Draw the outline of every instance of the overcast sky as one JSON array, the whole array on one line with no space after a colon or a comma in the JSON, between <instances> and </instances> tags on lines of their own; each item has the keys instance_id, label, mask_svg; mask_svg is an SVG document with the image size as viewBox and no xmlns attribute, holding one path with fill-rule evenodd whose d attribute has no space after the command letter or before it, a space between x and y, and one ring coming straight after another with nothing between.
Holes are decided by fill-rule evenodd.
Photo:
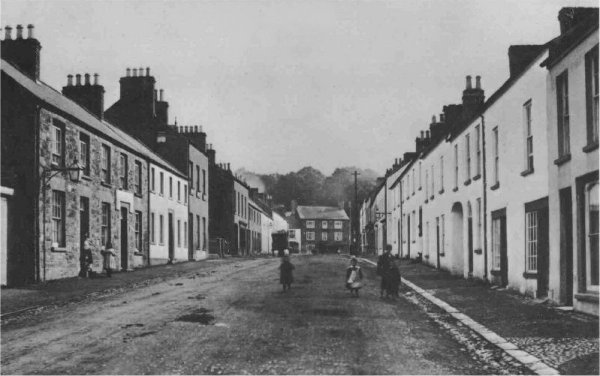
<instances>
[{"instance_id":1,"label":"overcast sky","mask_svg":"<svg viewBox=\"0 0 600 376\"><path fill-rule=\"evenodd\" d=\"M106 91L105 104L106 109L118 99L119 81L127 67L149 67L170 104L169 117L182 125L202 125L217 152L217 160L261 173L288 172L310 165L329 175L335 167L353 165L383 173L396 157L414 149L414 139L429 123L433 114L439 114L444 104L460 102L466 75L480 75L487 98L508 78L508 45L544 43L559 33L557 11L565 5L597 6L597 1L520 0L500 1L469 0L365 1L16 1L1 0L1 26L34 23L36 36L42 44L41 79L59 90L65 85L67 73L98 73Z\"/></svg>"}]
</instances>

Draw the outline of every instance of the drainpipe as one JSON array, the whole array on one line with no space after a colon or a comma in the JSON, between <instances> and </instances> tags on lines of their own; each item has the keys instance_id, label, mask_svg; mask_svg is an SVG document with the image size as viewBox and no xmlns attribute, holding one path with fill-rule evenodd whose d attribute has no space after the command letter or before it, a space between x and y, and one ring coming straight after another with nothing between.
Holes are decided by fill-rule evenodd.
<instances>
[{"instance_id":1,"label":"drainpipe","mask_svg":"<svg viewBox=\"0 0 600 376\"><path fill-rule=\"evenodd\" d=\"M483 191L483 208L482 212L483 220L483 230L484 240L483 244L484 260L484 280L489 281L488 276L488 258L487 235L487 189L486 156L485 129L485 119L484 115L481 115L482 145L482 153L483 157L482 166L483 177L482 175Z\"/></svg>"}]
</instances>

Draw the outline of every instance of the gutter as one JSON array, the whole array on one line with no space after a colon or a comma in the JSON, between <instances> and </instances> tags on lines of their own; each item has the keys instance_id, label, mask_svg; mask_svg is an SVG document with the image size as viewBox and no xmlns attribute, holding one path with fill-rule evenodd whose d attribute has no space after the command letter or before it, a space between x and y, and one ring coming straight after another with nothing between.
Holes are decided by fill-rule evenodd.
<instances>
[{"instance_id":1,"label":"gutter","mask_svg":"<svg viewBox=\"0 0 600 376\"><path fill-rule=\"evenodd\" d=\"M483 174L482 178L483 192L483 208L482 212L483 222L483 234L484 240L482 245L484 253L484 280L488 282L488 263L487 228L487 179L486 156L485 127L485 116L481 114L482 143L482 152L483 158L482 162L483 166L482 170Z\"/></svg>"}]
</instances>

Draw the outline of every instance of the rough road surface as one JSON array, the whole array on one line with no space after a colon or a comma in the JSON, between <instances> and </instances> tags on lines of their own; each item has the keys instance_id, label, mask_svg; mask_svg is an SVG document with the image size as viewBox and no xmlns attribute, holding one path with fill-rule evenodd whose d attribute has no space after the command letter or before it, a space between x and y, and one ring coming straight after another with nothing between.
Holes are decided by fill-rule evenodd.
<instances>
[{"instance_id":1,"label":"rough road surface","mask_svg":"<svg viewBox=\"0 0 600 376\"><path fill-rule=\"evenodd\" d=\"M378 280L373 269L365 264L366 286L357 300L343 288L347 259L336 256L309 257L293 257L295 282L289 292L283 293L278 283L279 260L275 258L257 259L217 265L210 270L144 287L133 288L116 295L59 307L4 322L2 326L1 366L3 374L476 374L515 374L528 372L492 346L406 289L402 289L400 298L393 301L379 299Z\"/></svg>"}]
</instances>

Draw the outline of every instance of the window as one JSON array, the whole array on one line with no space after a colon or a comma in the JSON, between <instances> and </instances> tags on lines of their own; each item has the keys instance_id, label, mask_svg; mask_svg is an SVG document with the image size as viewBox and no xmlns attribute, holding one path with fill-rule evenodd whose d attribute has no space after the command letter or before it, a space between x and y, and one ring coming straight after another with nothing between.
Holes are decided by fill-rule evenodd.
<instances>
[{"instance_id":1,"label":"window","mask_svg":"<svg viewBox=\"0 0 600 376\"><path fill-rule=\"evenodd\" d=\"M138 195L142 195L142 165L140 161L135 161L135 172L134 170L135 176L135 191Z\"/></svg>"},{"instance_id":2,"label":"window","mask_svg":"<svg viewBox=\"0 0 600 376\"><path fill-rule=\"evenodd\" d=\"M181 222L178 218L177 223L177 247L181 247Z\"/></svg>"},{"instance_id":3,"label":"window","mask_svg":"<svg viewBox=\"0 0 600 376\"><path fill-rule=\"evenodd\" d=\"M337 229L342 229L343 224L342 221L335 221L334 224L334 228Z\"/></svg>"},{"instance_id":4,"label":"window","mask_svg":"<svg viewBox=\"0 0 600 376\"><path fill-rule=\"evenodd\" d=\"M442 190L443 192L444 186L444 160L442 155L440 158L440 190Z\"/></svg>"},{"instance_id":5,"label":"window","mask_svg":"<svg viewBox=\"0 0 600 376\"><path fill-rule=\"evenodd\" d=\"M142 212L140 211L136 211L135 214L135 234L136 248L138 252L141 252L142 248Z\"/></svg>"},{"instance_id":6,"label":"window","mask_svg":"<svg viewBox=\"0 0 600 376\"><path fill-rule=\"evenodd\" d=\"M288 230L288 238L293 239L295 239L295 230Z\"/></svg>"},{"instance_id":7,"label":"window","mask_svg":"<svg viewBox=\"0 0 600 376\"><path fill-rule=\"evenodd\" d=\"M80 162L80 166L83 167L82 174L86 176L90 176L90 145L89 136L80 132L80 154L79 158Z\"/></svg>"},{"instance_id":8,"label":"window","mask_svg":"<svg viewBox=\"0 0 600 376\"><path fill-rule=\"evenodd\" d=\"M477 231L476 235L476 239L475 248L477 249L481 249L482 247L481 241L482 239L482 211L481 198L477 198L476 201L476 206L477 204L476 211Z\"/></svg>"},{"instance_id":9,"label":"window","mask_svg":"<svg viewBox=\"0 0 600 376\"><path fill-rule=\"evenodd\" d=\"M311 220L307 220L306 223L306 228L315 228L315 221Z\"/></svg>"},{"instance_id":10,"label":"window","mask_svg":"<svg viewBox=\"0 0 600 376\"><path fill-rule=\"evenodd\" d=\"M337 241L342 241L343 239L343 233L338 231L337 230L334 234L334 240Z\"/></svg>"},{"instance_id":11,"label":"window","mask_svg":"<svg viewBox=\"0 0 600 376\"><path fill-rule=\"evenodd\" d=\"M159 215L159 244L162 245L164 244L164 217L163 215Z\"/></svg>"},{"instance_id":12,"label":"window","mask_svg":"<svg viewBox=\"0 0 600 376\"><path fill-rule=\"evenodd\" d=\"M422 163L423 162L419 161L419 191L422 187Z\"/></svg>"},{"instance_id":13,"label":"window","mask_svg":"<svg viewBox=\"0 0 600 376\"><path fill-rule=\"evenodd\" d=\"M559 158L566 156L570 153L570 141L569 118L568 83L568 71L565 71L556 77L557 103L557 114L558 136L558 150Z\"/></svg>"},{"instance_id":14,"label":"window","mask_svg":"<svg viewBox=\"0 0 600 376\"><path fill-rule=\"evenodd\" d=\"M202 249L205 250L207 249L207 241L206 222L206 217L203 217L202 220L202 227L203 241L203 245Z\"/></svg>"},{"instance_id":15,"label":"window","mask_svg":"<svg viewBox=\"0 0 600 376\"><path fill-rule=\"evenodd\" d=\"M173 199L173 181L171 176L169 176L169 198Z\"/></svg>"},{"instance_id":16,"label":"window","mask_svg":"<svg viewBox=\"0 0 600 376\"><path fill-rule=\"evenodd\" d=\"M196 165L196 190L199 191L200 191L200 166Z\"/></svg>"},{"instance_id":17,"label":"window","mask_svg":"<svg viewBox=\"0 0 600 376\"><path fill-rule=\"evenodd\" d=\"M430 249L430 238L429 227L429 223L427 220L425 228L425 252L427 257L429 257Z\"/></svg>"},{"instance_id":18,"label":"window","mask_svg":"<svg viewBox=\"0 0 600 376\"><path fill-rule=\"evenodd\" d=\"M327 238L327 234L328 236L327 232L322 232L321 235L321 239L322 241L326 241L328 240Z\"/></svg>"},{"instance_id":19,"label":"window","mask_svg":"<svg viewBox=\"0 0 600 376\"><path fill-rule=\"evenodd\" d=\"M315 238L315 232L309 231L310 232L306 232L306 240L313 240L314 242Z\"/></svg>"},{"instance_id":20,"label":"window","mask_svg":"<svg viewBox=\"0 0 600 376\"><path fill-rule=\"evenodd\" d=\"M188 177L190 189L190 193L191 195L191 191L194 189L193 170L193 164L190 160L188 163L189 169L189 175Z\"/></svg>"},{"instance_id":21,"label":"window","mask_svg":"<svg viewBox=\"0 0 600 376\"><path fill-rule=\"evenodd\" d=\"M164 174L161 170L159 173L159 183L160 195L164 195Z\"/></svg>"},{"instance_id":22,"label":"window","mask_svg":"<svg viewBox=\"0 0 600 376\"><path fill-rule=\"evenodd\" d=\"M426 170L425 179L425 199L427 202L429 195L429 174L428 170Z\"/></svg>"},{"instance_id":23,"label":"window","mask_svg":"<svg viewBox=\"0 0 600 376\"><path fill-rule=\"evenodd\" d=\"M206 188L206 171L204 168L202 171L202 191L205 195L207 191Z\"/></svg>"},{"instance_id":24,"label":"window","mask_svg":"<svg viewBox=\"0 0 600 376\"><path fill-rule=\"evenodd\" d=\"M187 185L188 184L184 184L184 193L183 191L184 197L184 203L187 204L188 202Z\"/></svg>"},{"instance_id":25,"label":"window","mask_svg":"<svg viewBox=\"0 0 600 376\"><path fill-rule=\"evenodd\" d=\"M499 142L498 127L495 127L492 132L493 132L493 179L494 185L495 185L499 183Z\"/></svg>"},{"instance_id":26,"label":"window","mask_svg":"<svg viewBox=\"0 0 600 376\"><path fill-rule=\"evenodd\" d=\"M458 145L455 145L454 150L455 173L454 174L454 184L456 190L458 187L458 172L459 168L458 163Z\"/></svg>"},{"instance_id":27,"label":"window","mask_svg":"<svg viewBox=\"0 0 600 376\"><path fill-rule=\"evenodd\" d=\"M502 218L493 218L492 221L492 270L501 270L501 258L500 253L501 249L501 224Z\"/></svg>"},{"instance_id":28,"label":"window","mask_svg":"<svg viewBox=\"0 0 600 376\"><path fill-rule=\"evenodd\" d=\"M153 212L152 211L151 216L150 231L151 239L151 243L154 244L156 243L155 234L155 213Z\"/></svg>"},{"instance_id":29,"label":"window","mask_svg":"<svg viewBox=\"0 0 600 376\"><path fill-rule=\"evenodd\" d=\"M126 190L128 187L128 164L127 155L123 153L121 153L119 157L119 184L120 188Z\"/></svg>"},{"instance_id":30,"label":"window","mask_svg":"<svg viewBox=\"0 0 600 376\"><path fill-rule=\"evenodd\" d=\"M599 111L599 79L598 72L599 68L598 59L598 44L591 51L587 53L585 57L586 63L586 105L587 111L587 139L588 145L597 144L599 140L598 133Z\"/></svg>"},{"instance_id":31,"label":"window","mask_svg":"<svg viewBox=\"0 0 600 376\"><path fill-rule=\"evenodd\" d=\"M101 235L101 246L105 246L111 237L111 214L110 203L102 203L101 209L102 209Z\"/></svg>"},{"instance_id":32,"label":"window","mask_svg":"<svg viewBox=\"0 0 600 376\"><path fill-rule=\"evenodd\" d=\"M416 174L414 168L412 171L412 193L414 196L415 192L415 188L416 182L415 184L416 179L414 178L416 178Z\"/></svg>"},{"instance_id":33,"label":"window","mask_svg":"<svg viewBox=\"0 0 600 376\"><path fill-rule=\"evenodd\" d=\"M475 173L478 177L481 173L481 149L480 142L481 144L480 137L480 127L478 124L475 128L475 140L476 154L475 169Z\"/></svg>"},{"instance_id":34,"label":"window","mask_svg":"<svg viewBox=\"0 0 600 376\"><path fill-rule=\"evenodd\" d=\"M465 142L466 168L466 180L469 180L471 176L471 165L470 144L470 136L468 133L466 136Z\"/></svg>"},{"instance_id":35,"label":"window","mask_svg":"<svg viewBox=\"0 0 600 376\"><path fill-rule=\"evenodd\" d=\"M154 192L156 191L155 186L155 169L153 166L151 169L151 191Z\"/></svg>"},{"instance_id":36,"label":"window","mask_svg":"<svg viewBox=\"0 0 600 376\"><path fill-rule=\"evenodd\" d=\"M598 183L597 181L590 184L586 187L586 220L585 227L587 244L586 245L586 264L587 268L586 273L587 290L597 291L599 283L599 194Z\"/></svg>"},{"instance_id":37,"label":"window","mask_svg":"<svg viewBox=\"0 0 600 376\"><path fill-rule=\"evenodd\" d=\"M188 226L187 221L184 221L183 230L184 235L183 236L184 247L188 247Z\"/></svg>"},{"instance_id":38,"label":"window","mask_svg":"<svg viewBox=\"0 0 600 376\"><path fill-rule=\"evenodd\" d=\"M532 211L530 212L526 212L526 219L525 223L526 229L526 243L525 241L526 251L525 257L526 265L526 271L534 273L537 272L538 238L538 211Z\"/></svg>"},{"instance_id":39,"label":"window","mask_svg":"<svg viewBox=\"0 0 600 376\"><path fill-rule=\"evenodd\" d=\"M200 230L201 223L200 222L200 217L198 214L196 217L196 245L195 249L199 250L200 248L201 235Z\"/></svg>"},{"instance_id":40,"label":"window","mask_svg":"<svg viewBox=\"0 0 600 376\"><path fill-rule=\"evenodd\" d=\"M177 184L177 201L181 201L181 183L178 179Z\"/></svg>"},{"instance_id":41,"label":"window","mask_svg":"<svg viewBox=\"0 0 600 376\"><path fill-rule=\"evenodd\" d=\"M102 182L106 184L110 184L111 182L111 154L110 147L106 145L102 145L102 157L101 161L102 165L101 172L101 176Z\"/></svg>"},{"instance_id":42,"label":"window","mask_svg":"<svg viewBox=\"0 0 600 376\"><path fill-rule=\"evenodd\" d=\"M58 247L66 247L65 236L65 193L61 191L53 190L52 193L52 242L57 244Z\"/></svg>"},{"instance_id":43,"label":"window","mask_svg":"<svg viewBox=\"0 0 600 376\"><path fill-rule=\"evenodd\" d=\"M534 171L533 142L532 130L531 105L532 103L530 99L524 104L523 109L523 115L525 134L525 167L527 171Z\"/></svg>"},{"instance_id":44,"label":"window","mask_svg":"<svg viewBox=\"0 0 600 376\"><path fill-rule=\"evenodd\" d=\"M65 124L57 119L53 119L52 122L53 123L52 128L51 140L52 144L52 164L60 166L64 166L64 147L65 143L64 136Z\"/></svg>"},{"instance_id":45,"label":"window","mask_svg":"<svg viewBox=\"0 0 600 376\"><path fill-rule=\"evenodd\" d=\"M434 170L434 166L432 163L431 168L431 195L432 197L435 193L435 187Z\"/></svg>"},{"instance_id":46,"label":"window","mask_svg":"<svg viewBox=\"0 0 600 376\"><path fill-rule=\"evenodd\" d=\"M328 222L326 221L322 221L322 227L323 229L327 229L328 227Z\"/></svg>"}]
</instances>

